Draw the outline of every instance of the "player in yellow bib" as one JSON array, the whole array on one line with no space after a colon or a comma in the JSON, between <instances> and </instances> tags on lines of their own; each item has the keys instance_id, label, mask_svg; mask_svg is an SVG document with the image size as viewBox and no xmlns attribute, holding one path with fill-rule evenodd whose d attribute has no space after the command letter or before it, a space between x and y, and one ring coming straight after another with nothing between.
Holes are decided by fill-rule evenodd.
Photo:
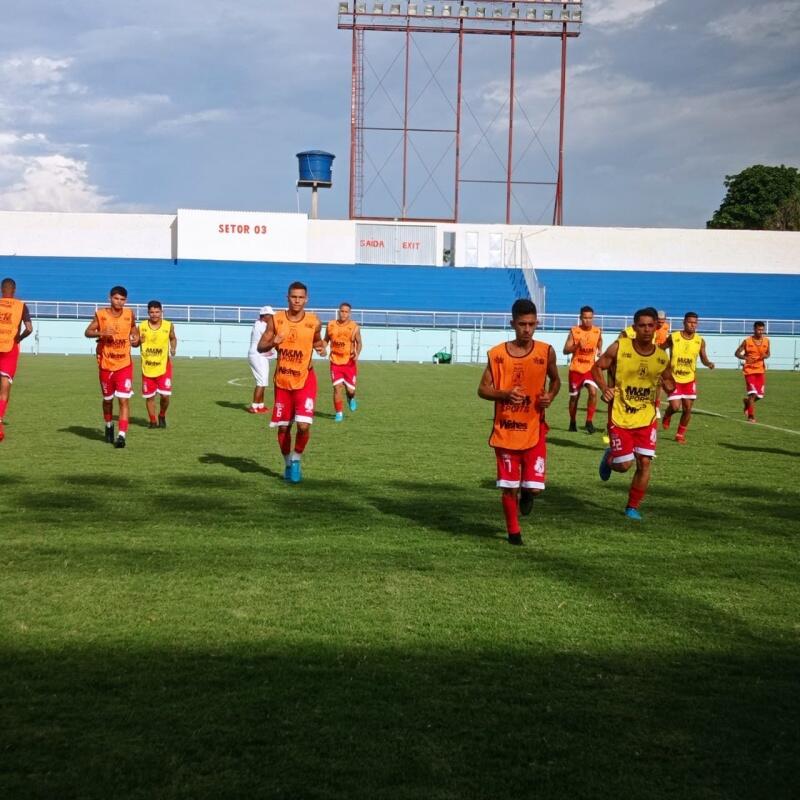
<instances>
[{"instance_id":1,"label":"player in yellow bib","mask_svg":"<svg viewBox=\"0 0 800 800\"><path fill-rule=\"evenodd\" d=\"M11 388L16 372L21 341L32 333L32 325L28 308L24 302L15 298L16 282L8 276L0 284L0 442L5 438L3 420L9 400Z\"/></svg>"},{"instance_id":2,"label":"player in yellow bib","mask_svg":"<svg viewBox=\"0 0 800 800\"><path fill-rule=\"evenodd\" d=\"M150 429L167 428L166 415L172 392L172 359L175 355L177 347L177 338L173 324L163 318L162 304L156 300L151 300L148 304L148 318L139 324L142 376L142 395L145 399ZM155 401L156 393L160 398L158 420L156 420Z\"/></svg>"},{"instance_id":3,"label":"player in yellow bib","mask_svg":"<svg viewBox=\"0 0 800 800\"><path fill-rule=\"evenodd\" d=\"M669 396L669 405L664 415L662 425L665 430L669 428L672 415L682 410L675 441L685 445L685 433L691 418L693 404L697 396L696 381L696 373L698 357L706 368L714 370L715 366L707 357L704 339L696 331L699 319L695 312L687 312L684 317L682 330L672 333L665 346L670 355L670 365L676 388Z\"/></svg>"},{"instance_id":4,"label":"player in yellow bib","mask_svg":"<svg viewBox=\"0 0 800 800\"><path fill-rule=\"evenodd\" d=\"M657 316L655 309L647 308L636 312L634 319L635 338L623 337L614 342L594 365L593 375L605 401L612 403L609 430L612 445L604 451L599 469L601 479L607 481L613 471L626 473L635 462L636 468L629 492L625 515L632 520L642 520L639 508L649 485L651 460L655 455L657 436L655 397L659 384L669 391L674 389L668 354L653 342ZM603 374L604 369L614 374L614 385L610 386Z\"/></svg>"}]
</instances>

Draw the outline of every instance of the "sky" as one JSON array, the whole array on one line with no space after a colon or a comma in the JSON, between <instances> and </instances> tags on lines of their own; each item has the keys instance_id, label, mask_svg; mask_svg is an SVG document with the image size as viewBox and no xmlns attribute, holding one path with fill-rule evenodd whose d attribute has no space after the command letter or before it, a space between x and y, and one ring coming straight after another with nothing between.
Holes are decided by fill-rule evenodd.
<instances>
[{"instance_id":1,"label":"sky","mask_svg":"<svg viewBox=\"0 0 800 800\"><path fill-rule=\"evenodd\" d=\"M135 0L125 3L91 0L4 0L15 5L0 27L0 210L173 213L177 208L284 211L308 209L308 195L296 193L297 151L320 148L335 153L335 186L321 195L321 216L344 219L348 212L351 34L337 29L337 2L254 0ZM800 166L800 3L795 0L585 0L581 36L568 42L564 220L567 225L703 228L724 196L723 178L755 163ZM463 178L493 180L504 177L507 135L509 52L504 37L472 37L465 43ZM518 43L514 169L518 180L553 181L557 147L558 39L531 38ZM453 128L455 36L415 36L412 51L412 126ZM417 133L410 136L408 215L447 215L452 206L452 134ZM364 39L368 126L397 127L403 43L395 34L372 33ZM366 143L364 212L378 216L398 215L400 134L374 132ZM462 184L461 221L496 222L504 219L504 189L500 185ZM515 188L514 222L547 223L552 216L552 188L521 185Z\"/></svg>"}]
</instances>

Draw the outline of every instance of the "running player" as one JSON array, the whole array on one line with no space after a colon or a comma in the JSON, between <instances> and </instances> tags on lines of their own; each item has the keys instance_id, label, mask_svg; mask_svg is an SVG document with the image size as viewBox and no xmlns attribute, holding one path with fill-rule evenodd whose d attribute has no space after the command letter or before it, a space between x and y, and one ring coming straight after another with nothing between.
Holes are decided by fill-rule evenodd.
<instances>
[{"instance_id":1,"label":"running player","mask_svg":"<svg viewBox=\"0 0 800 800\"><path fill-rule=\"evenodd\" d=\"M162 304L156 300L151 300L148 304L148 319L139 323L142 375L142 395L145 399L150 429L167 428L166 415L172 392L172 358L176 357L177 339L173 324L163 318ZM155 399L157 393L160 397L158 420L156 420Z\"/></svg>"},{"instance_id":2,"label":"running player","mask_svg":"<svg viewBox=\"0 0 800 800\"><path fill-rule=\"evenodd\" d=\"M495 346L488 351L488 363L478 387L478 396L495 403L494 422L489 444L495 449L497 468L497 486L502 489L502 502L509 544L522 545L518 513L528 515L532 509L534 496L544 490L546 475L546 434L548 429L544 417L545 408L550 407L561 386L554 349L545 342L534 341L533 336L537 323L537 307L528 299L518 299L512 306L512 327L515 333L515 340ZM545 392L546 377L550 384Z\"/></svg>"},{"instance_id":3,"label":"running player","mask_svg":"<svg viewBox=\"0 0 800 800\"><path fill-rule=\"evenodd\" d=\"M258 344L266 329L268 320L275 314L272 306L266 305L259 308L259 318L254 322L251 332L251 337L248 355L248 360L255 383L252 402L247 411L252 414L264 414L269 412L264 402L265 389L269 384L269 363L276 355L274 348L265 353L258 353Z\"/></svg>"},{"instance_id":4,"label":"running player","mask_svg":"<svg viewBox=\"0 0 800 800\"><path fill-rule=\"evenodd\" d=\"M131 346L138 346L140 342L139 332L133 311L125 306L128 291L122 286L114 286L110 291L110 307L97 310L91 322L85 330L85 337L97 339L97 354L100 382L103 400L102 407L105 424L105 440L118 448L125 448L129 421L129 400L132 396L133 376L131 354ZM119 431L116 441L114 437L113 406L114 396L119 402Z\"/></svg>"},{"instance_id":5,"label":"running player","mask_svg":"<svg viewBox=\"0 0 800 800\"><path fill-rule=\"evenodd\" d=\"M273 348L277 348L277 366L274 379L274 405L270 426L278 428L278 443L285 462L285 479L298 484L302 479L301 458L310 437L310 426L313 421L317 389L317 380L312 361L314 351L324 357L327 348L321 337L321 323L315 314L304 311L308 300L307 286L300 282L293 282L288 289L288 310L275 313L267 322L267 327L257 346L258 352L264 353ZM293 422L298 426L293 449L291 438L291 426Z\"/></svg>"},{"instance_id":6,"label":"running player","mask_svg":"<svg viewBox=\"0 0 800 800\"><path fill-rule=\"evenodd\" d=\"M670 393L674 388L667 352L653 343L657 314L654 308L638 310L634 316L635 338L623 337L614 342L594 365L593 375L605 401L612 403L610 430L611 446L604 451L599 468L600 478L606 482L614 471L627 472L635 461L636 468L629 492L625 515L632 520L642 520L639 508L649 484L651 462L656 450L657 430L654 401L655 391L660 381ZM603 370L613 370L615 377L615 387L608 386L603 376Z\"/></svg>"},{"instance_id":7,"label":"running player","mask_svg":"<svg viewBox=\"0 0 800 800\"><path fill-rule=\"evenodd\" d=\"M588 396L585 429L590 434L595 432L593 421L597 403L597 387L592 376L591 369L595 361L602 351L602 330L593 324L594 310L588 305L580 308L580 324L571 328L562 352L573 355L569 368L569 432L577 432L576 420L579 395L582 387L586 386Z\"/></svg>"},{"instance_id":8,"label":"running player","mask_svg":"<svg viewBox=\"0 0 800 800\"><path fill-rule=\"evenodd\" d=\"M682 330L674 332L670 337L665 348L670 354L670 365L676 388L669 396L669 405L664 414L662 426L665 430L669 428L672 415L682 410L675 441L685 445L685 433L691 418L693 404L697 396L696 385L696 373L698 356L706 368L713 370L716 366L707 357L704 339L696 331L698 324L698 315L694 312L687 312L684 317Z\"/></svg>"},{"instance_id":9,"label":"running player","mask_svg":"<svg viewBox=\"0 0 800 800\"><path fill-rule=\"evenodd\" d=\"M743 401L744 407L744 412L748 422L755 423L754 406L757 401L763 399L765 392L765 378L766 366L765 362L770 356L770 340L765 334L766 327L764 322L758 321L753 324L753 334L744 340L735 351L735 357L743 361L743 370L746 387L746 393Z\"/></svg>"},{"instance_id":10,"label":"running player","mask_svg":"<svg viewBox=\"0 0 800 800\"><path fill-rule=\"evenodd\" d=\"M343 409L344 405L343 388L346 395L350 411L354 412L358 408L356 399L357 363L362 347L360 328L351 318L352 306L345 302L340 304L336 320L329 322L327 326L324 341L330 345L330 361L331 379L333 386L333 399L335 414L335 422L343 422Z\"/></svg>"},{"instance_id":11,"label":"running player","mask_svg":"<svg viewBox=\"0 0 800 800\"><path fill-rule=\"evenodd\" d=\"M11 388L16 372L20 350L19 343L32 333L33 329L28 308L24 302L15 298L16 284L12 278L6 277L0 283L0 442L5 438L3 419L8 405Z\"/></svg>"},{"instance_id":12,"label":"running player","mask_svg":"<svg viewBox=\"0 0 800 800\"><path fill-rule=\"evenodd\" d=\"M658 346L662 347L666 349L666 345L670 337L670 327L664 310L658 310L657 315L656 329L654 335L654 343ZM660 406L661 390L660 385L656 391L655 405L657 419L661 418Z\"/></svg>"}]
</instances>

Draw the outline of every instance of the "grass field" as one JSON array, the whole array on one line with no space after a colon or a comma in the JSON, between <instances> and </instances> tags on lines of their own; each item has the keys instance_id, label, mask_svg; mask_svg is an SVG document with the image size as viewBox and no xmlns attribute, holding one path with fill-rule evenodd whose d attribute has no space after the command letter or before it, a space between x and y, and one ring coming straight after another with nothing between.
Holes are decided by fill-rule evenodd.
<instances>
[{"instance_id":1,"label":"grass field","mask_svg":"<svg viewBox=\"0 0 800 800\"><path fill-rule=\"evenodd\" d=\"M302 485L284 484L280 455L264 419L242 413L251 390L246 362L178 360L169 430L147 430L142 398L136 397L128 449L103 444L95 364L91 358L29 357L22 360L0 452L2 519L0 614L0 797L97 798L791 798L800 794L800 621L799 554L800 375L772 372L756 426L742 423L740 373L701 371L699 408L723 416L695 415L685 448L663 435L640 525L622 516L630 476L614 475L607 486L596 477L601 437L567 433L566 391L550 414L549 487L523 525L524 549L507 546L488 437L492 406L477 398L478 367L364 364L359 412L335 426L325 373Z\"/></svg>"}]
</instances>

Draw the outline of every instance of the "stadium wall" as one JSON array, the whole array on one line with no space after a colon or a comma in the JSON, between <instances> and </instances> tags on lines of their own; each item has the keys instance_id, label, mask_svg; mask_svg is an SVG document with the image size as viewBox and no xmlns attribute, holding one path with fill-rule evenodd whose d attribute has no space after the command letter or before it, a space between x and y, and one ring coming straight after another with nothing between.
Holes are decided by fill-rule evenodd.
<instances>
[{"instance_id":1,"label":"stadium wall","mask_svg":"<svg viewBox=\"0 0 800 800\"><path fill-rule=\"evenodd\" d=\"M498 343L509 340L510 336L502 331L478 331L438 329L370 328L363 331L364 348L362 358L369 361L429 362L438 351L452 352L456 363L483 363L488 349ZM251 324L224 324L180 323L175 325L179 341L179 357L206 357L242 360L241 369L247 374L246 357L250 339ZM43 320L35 321L35 334L22 342L22 351L26 354L90 355L94 353L95 341L85 337L86 320ZM771 337L772 355L768 367L774 370L800 369L800 337L794 336ZM736 368L738 363L733 354L743 337L739 335L705 335L708 356L720 368ZM569 359L561 354L566 335L563 331L537 333L537 338L552 344L556 350L559 364L566 365ZM317 360L324 369L324 359Z\"/></svg>"},{"instance_id":2,"label":"stadium wall","mask_svg":"<svg viewBox=\"0 0 800 800\"><path fill-rule=\"evenodd\" d=\"M156 295L165 302L246 305L280 301L290 280L301 279L309 284L314 305L335 305L346 295L358 307L431 310L506 311L514 294L501 268L533 267L547 291L547 312L571 313L587 302L604 314L630 314L635 308L654 303L676 316L691 308L704 316L795 319L800 305L800 233L447 224L364 223L347 220L309 220L305 215L182 209L175 214L82 214L0 212L0 270L17 278L21 296L29 299L102 301L112 283L124 282L139 301Z\"/></svg>"}]
</instances>

